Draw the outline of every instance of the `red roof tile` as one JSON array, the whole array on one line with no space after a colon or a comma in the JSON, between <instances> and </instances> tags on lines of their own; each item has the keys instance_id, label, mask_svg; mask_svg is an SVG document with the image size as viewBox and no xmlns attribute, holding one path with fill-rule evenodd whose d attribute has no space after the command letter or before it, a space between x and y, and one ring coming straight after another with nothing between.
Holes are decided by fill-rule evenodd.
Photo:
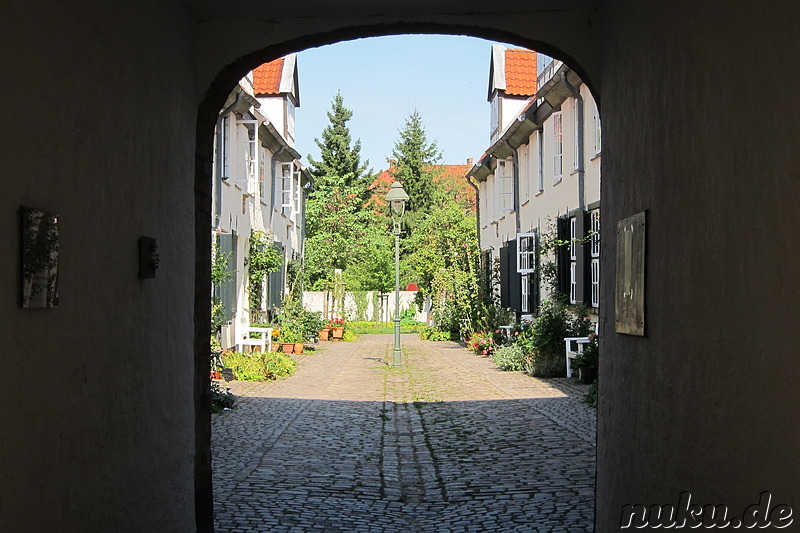
<instances>
[{"instance_id":1,"label":"red roof tile","mask_svg":"<svg viewBox=\"0 0 800 533\"><path fill-rule=\"evenodd\" d=\"M280 90L279 92L284 62L284 57L264 64L253 70L253 89L256 96L280 94Z\"/></svg>"},{"instance_id":2,"label":"red roof tile","mask_svg":"<svg viewBox=\"0 0 800 533\"><path fill-rule=\"evenodd\" d=\"M508 95L523 96L533 96L537 90L537 57L535 51L524 49L509 49L505 51L505 67L506 87L505 92Z\"/></svg>"},{"instance_id":3,"label":"red roof tile","mask_svg":"<svg viewBox=\"0 0 800 533\"><path fill-rule=\"evenodd\" d=\"M475 210L475 202L474 191L467 183L464 177L469 170L473 166L471 158L466 164L458 165L435 165L441 172L434 181L440 182L446 192L451 196L460 200L471 209ZM390 169L386 169L379 173L370 187L374 192L373 199L377 205L384 205L383 196L388 191L391 184L394 180L390 173Z\"/></svg>"}]
</instances>

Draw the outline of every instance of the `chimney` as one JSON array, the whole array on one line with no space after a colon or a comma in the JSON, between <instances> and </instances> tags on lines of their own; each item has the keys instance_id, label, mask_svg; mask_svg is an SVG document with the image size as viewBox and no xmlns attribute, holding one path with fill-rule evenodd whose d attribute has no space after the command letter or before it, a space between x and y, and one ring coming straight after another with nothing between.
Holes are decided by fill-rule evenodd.
<instances>
[{"instance_id":1,"label":"chimney","mask_svg":"<svg viewBox=\"0 0 800 533\"><path fill-rule=\"evenodd\" d=\"M473 167L473 158L468 158L467 161L467 165L471 167L472 165Z\"/></svg>"}]
</instances>

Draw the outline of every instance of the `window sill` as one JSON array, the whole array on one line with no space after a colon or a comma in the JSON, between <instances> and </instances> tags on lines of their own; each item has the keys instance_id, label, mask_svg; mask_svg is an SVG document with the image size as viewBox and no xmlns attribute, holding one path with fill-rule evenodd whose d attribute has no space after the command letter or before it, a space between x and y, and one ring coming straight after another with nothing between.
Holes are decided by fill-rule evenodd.
<instances>
[{"instance_id":1,"label":"window sill","mask_svg":"<svg viewBox=\"0 0 800 533\"><path fill-rule=\"evenodd\" d=\"M561 183L562 181L562 177L557 177L559 178L554 178L553 182L553 186L555 186Z\"/></svg>"},{"instance_id":2,"label":"window sill","mask_svg":"<svg viewBox=\"0 0 800 533\"><path fill-rule=\"evenodd\" d=\"M525 200L520 204L520 207L527 205L530 201L530 198L529 198Z\"/></svg>"},{"instance_id":3,"label":"window sill","mask_svg":"<svg viewBox=\"0 0 800 533\"><path fill-rule=\"evenodd\" d=\"M601 152L597 152L594 156L590 158L590 161L594 161L601 158Z\"/></svg>"},{"instance_id":4,"label":"window sill","mask_svg":"<svg viewBox=\"0 0 800 533\"><path fill-rule=\"evenodd\" d=\"M539 197L543 195L544 195L544 189L541 190L536 192L535 197Z\"/></svg>"}]
</instances>

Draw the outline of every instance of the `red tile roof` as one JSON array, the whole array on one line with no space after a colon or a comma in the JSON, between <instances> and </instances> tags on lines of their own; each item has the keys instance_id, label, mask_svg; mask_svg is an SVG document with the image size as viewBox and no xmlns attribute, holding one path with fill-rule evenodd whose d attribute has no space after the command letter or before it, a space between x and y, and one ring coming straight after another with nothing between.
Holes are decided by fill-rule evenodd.
<instances>
[{"instance_id":1,"label":"red tile roof","mask_svg":"<svg viewBox=\"0 0 800 533\"><path fill-rule=\"evenodd\" d=\"M533 96L537 90L537 56L535 51L524 49L507 49L505 52L505 69L506 85L505 94L517 96Z\"/></svg>"},{"instance_id":2,"label":"red tile roof","mask_svg":"<svg viewBox=\"0 0 800 533\"><path fill-rule=\"evenodd\" d=\"M264 64L253 70L253 89L256 96L269 95L275 95L280 93L280 86L284 62L284 57Z\"/></svg>"},{"instance_id":3,"label":"red tile roof","mask_svg":"<svg viewBox=\"0 0 800 533\"><path fill-rule=\"evenodd\" d=\"M458 200L471 209L475 210L475 199L474 190L469 186L464 177L473 165L472 158L466 164L456 165L435 165L442 172L434 179L441 184L448 195ZM386 169L379 173L370 188L375 191L373 199L377 205L384 205L383 196L388 191L391 184L394 180L390 173L390 169Z\"/></svg>"}]
</instances>

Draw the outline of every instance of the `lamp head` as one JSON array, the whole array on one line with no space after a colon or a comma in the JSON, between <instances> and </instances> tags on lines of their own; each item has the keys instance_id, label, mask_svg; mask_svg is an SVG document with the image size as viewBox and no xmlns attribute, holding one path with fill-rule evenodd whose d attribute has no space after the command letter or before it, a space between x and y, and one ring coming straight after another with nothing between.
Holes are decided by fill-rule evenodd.
<instances>
[{"instance_id":1,"label":"lamp head","mask_svg":"<svg viewBox=\"0 0 800 533\"><path fill-rule=\"evenodd\" d=\"M403 188L401 183L397 181L392 183L390 190L386 195L385 199L390 206L392 213L402 216L404 210L405 204L409 197Z\"/></svg>"}]
</instances>

